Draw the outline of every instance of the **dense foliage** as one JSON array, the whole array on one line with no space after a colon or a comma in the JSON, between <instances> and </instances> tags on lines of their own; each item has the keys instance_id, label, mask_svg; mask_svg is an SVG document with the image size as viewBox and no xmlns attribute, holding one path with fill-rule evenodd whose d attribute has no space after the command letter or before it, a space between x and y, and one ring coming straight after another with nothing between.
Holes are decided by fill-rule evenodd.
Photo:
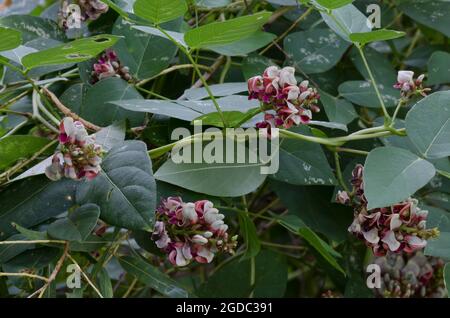
<instances>
[{"instance_id":1,"label":"dense foliage","mask_svg":"<svg viewBox=\"0 0 450 318\"><path fill-rule=\"evenodd\" d=\"M450 56L450 1L439 0L264 0L12 0L0 6L0 297L447 297L450 280ZM243 133L230 142L230 127Z\"/></svg>"}]
</instances>

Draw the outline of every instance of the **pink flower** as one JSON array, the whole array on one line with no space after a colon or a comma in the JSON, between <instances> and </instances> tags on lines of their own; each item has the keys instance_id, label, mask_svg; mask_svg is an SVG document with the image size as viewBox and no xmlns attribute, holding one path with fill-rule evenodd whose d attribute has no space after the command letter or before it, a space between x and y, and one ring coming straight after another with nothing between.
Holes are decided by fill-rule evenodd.
<instances>
[{"instance_id":1,"label":"pink flower","mask_svg":"<svg viewBox=\"0 0 450 318\"><path fill-rule=\"evenodd\" d=\"M414 78L414 71L398 71L397 82L394 86L394 88L400 89L402 97L408 98L414 95L419 94L425 96L430 89L426 88L423 88L422 83L425 76L424 74L420 75L415 81Z\"/></svg>"},{"instance_id":2,"label":"pink flower","mask_svg":"<svg viewBox=\"0 0 450 318\"><path fill-rule=\"evenodd\" d=\"M89 136L83 124L78 121L74 121L71 117L66 117L61 121L59 139L60 143L53 157L51 165L47 167L45 173L49 179L55 181L64 177L76 180L80 180L84 178L91 180L95 178L100 173L103 153L102 147L96 144L93 137Z\"/></svg>"},{"instance_id":3,"label":"pink flower","mask_svg":"<svg viewBox=\"0 0 450 318\"><path fill-rule=\"evenodd\" d=\"M92 77L91 81L93 84L103 79L111 77L119 77L127 81L131 81L132 77L129 72L129 68L122 65L118 58L117 54L112 50L108 50L101 55L97 62L93 65L93 69L91 73Z\"/></svg>"},{"instance_id":4,"label":"pink flower","mask_svg":"<svg viewBox=\"0 0 450 318\"><path fill-rule=\"evenodd\" d=\"M169 254L169 261L174 265L181 267L188 265L190 261L193 257L192 258L191 250L189 245L185 243L178 242L173 245L173 249L172 250Z\"/></svg>"},{"instance_id":5,"label":"pink flower","mask_svg":"<svg viewBox=\"0 0 450 318\"><path fill-rule=\"evenodd\" d=\"M442 274L445 263L442 259L426 256L421 251L410 253L395 253L389 252L384 256L380 256L373 259L371 263L378 265L380 269L381 283L380 288L375 288L374 292L377 297L388 298L440 298L447 297L443 274Z\"/></svg>"},{"instance_id":6,"label":"pink flower","mask_svg":"<svg viewBox=\"0 0 450 318\"><path fill-rule=\"evenodd\" d=\"M157 221L153 230L152 239L160 249L167 253L169 261L176 266L185 266L189 264L194 260L200 263L210 263L213 259L216 253L223 252L234 253L234 249L237 244L237 237L230 238L227 232L228 228L224 221L225 216L218 211L210 201L206 200L201 200L194 203L184 202L178 197L170 197L161 201L156 214Z\"/></svg>"},{"instance_id":7,"label":"pink flower","mask_svg":"<svg viewBox=\"0 0 450 318\"><path fill-rule=\"evenodd\" d=\"M249 94L249 99L257 99L263 103L265 109L274 111L275 115L266 113L264 121L257 124L256 127L262 129L266 127L267 131L266 135L271 139L271 133L269 129L282 126L286 128L303 124L308 124L312 118L312 113L321 111L317 104L320 97L316 90L310 87L308 81L302 81L298 86L295 76L295 69L292 67L285 67L281 70L276 66L270 66L264 72L262 76L255 76L248 80Z\"/></svg>"},{"instance_id":8,"label":"pink flower","mask_svg":"<svg viewBox=\"0 0 450 318\"><path fill-rule=\"evenodd\" d=\"M434 237L438 235L437 229L426 229L426 220L428 213L418 208L418 204L417 200L410 198L404 201L389 207L378 208L370 210L367 209L367 200L364 195L363 172L363 165L357 165L352 173L352 181L353 191L349 193L339 190L336 200L341 203L353 206L354 210L354 219L348 230L359 238L364 240L367 245L371 247L375 255L384 255L388 252L402 252L411 253L425 247L428 238Z\"/></svg>"}]
</instances>

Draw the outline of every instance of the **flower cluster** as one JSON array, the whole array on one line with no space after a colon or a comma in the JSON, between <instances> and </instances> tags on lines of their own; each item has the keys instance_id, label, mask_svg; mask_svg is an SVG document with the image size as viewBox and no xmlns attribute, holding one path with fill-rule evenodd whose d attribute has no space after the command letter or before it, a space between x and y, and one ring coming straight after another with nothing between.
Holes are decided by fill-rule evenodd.
<instances>
[{"instance_id":1,"label":"flower cluster","mask_svg":"<svg viewBox=\"0 0 450 318\"><path fill-rule=\"evenodd\" d=\"M229 237L227 232L228 226L223 222L224 217L213 205L210 201L205 200L201 200L194 203L184 203L180 197L170 197L163 200L157 210L157 218L152 235L152 239L161 250L168 254L168 259L172 264L180 267L188 265L192 261L197 261L199 263L210 263L217 252L227 252L233 254L234 250L237 245L237 236Z\"/></svg>"},{"instance_id":2,"label":"flower cluster","mask_svg":"<svg viewBox=\"0 0 450 318\"><path fill-rule=\"evenodd\" d=\"M394 88L399 89L403 98L409 98L412 96L419 94L425 97L430 88L425 88L421 85L425 76L424 74L420 75L417 79L414 79L414 71L398 71L397 82L394 86Z\"/></svg>"},{"instance_id":3,"label":"flower cluster","mask_svg":"<svg viewBox=\"0 0 450 318\"><path fill-rule=\"evenodd\" d=\"M98 19L101 15L107 12L109 8L108 5L103 2L99 0L78 0L79 5L82 11L83 16L85 20L89 19L90 20L94 20Z\"/></svg>"},{"instance_id":4,"label":"flower cluster","mask_svg":"<svg viewBox=\"0 0 450 318\"><path fill-rule=\"evenodd\" d=\"M69 28L70 23L67 22L70 20L79 19L82 21L92 20L91 21L98 19L102 14L108 12L109 6L103 2L99 0L76 0L71 3L66 0L62 2L61 8L58 14L59 23L62 28L66 30ZM76 12L69 10L69 5L71 4L78 5L80 9L78 14L82 16L75 16Z\"/></svg>"},{"instance_id":5,"label":"flower cluster","mask_svg":"<svg viewBox=\"0 0 450 318\"><path fill-rule=\"evenodd\" d=\"M59 146L52 159L52 164L46 168L45 173L49 179L56 181L64 177L76 180L80 180L84 178L91 180L97 176L101 169L100 165L102 161L103 150L101 146L97 144L92 136L89 136L83 124L79 121L75 121L69 117L65 117L60 124Z\"/></svg>"},{"instance_id":6,"label":"flower cluster","mask_svg":"<svg viewBox=\"0 0 450 318\"><path fill-rule=\"evenodd\" d=\"M437 236L439 233L437 229L426 229L426 222L428 211L422 210L417 206L417 200L410 198L404 201L388 207L378 208L370 210L367 209L367 200L364 194L363 173L363 165L357 165L352 173L352 181L353 191L350 193L343 191L338 192L336 200L340 203L350 205L354 208L354 219L348 230L365 241L367 245L371 247L375 255L380 256L384 255L388 252L401 252L412 253L425 247L427 243L427 239Z\"/></svg>"},{"instance_id":7,"label":"flower cluster","mask_svg":"<svg viewBox=\"0 0 450 318\"><path fill-rule=\"evenodd\" d=\"M376 296L386 298L416 298L420 297L433 298L444 298L447 294L445 288L443 274L443 269L445 262L441 259L433 257L428 257L419 252L412 254L403 254L389 253L385 256L375 258L373 262L381 267L381 288L375 290Z\"/></svg>"},{"instance_id":8,"label":"flower cluster","mask_svg":"<svg viewBox=\"0 0 450 318\"><path fill-rule=\"evenodd\" d=\"M132 77L129 72L129 68L122 65L118 58L116 53L112 50L108 50L101 55L97 62L93 65L93 69L91 73L92 77L91 81L93 84L103 79L111 77L119 77L127 81L131 81Z\"/></svg>"},{"instance_id":9,"label":"flower cluster","mask_svg":"<svg viewBox=\"0 0 450 318\"><path fill-rule=\"evenodd\" d=\"M266 113L264 121L257 124L258 128L269 128L282 126L287 129L294 125L307 124L312 118L312 113L321 111L317 104L320 97L316 89L309 87L309 81L303 81L298 85L295 76L295 69L292 67L285 67L280 69L276 66L270 66L264 72L262 76L256 76L249 79L248 83L249 99L257 99L264 104L264 109L275 111L275 115L270 113Z\"/></svg>"}]
</instances>

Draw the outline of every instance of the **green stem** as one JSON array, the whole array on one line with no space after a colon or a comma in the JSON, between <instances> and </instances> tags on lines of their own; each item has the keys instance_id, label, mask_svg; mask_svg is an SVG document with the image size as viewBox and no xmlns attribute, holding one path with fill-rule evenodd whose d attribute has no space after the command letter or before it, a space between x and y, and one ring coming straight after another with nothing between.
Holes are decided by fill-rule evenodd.
<instances>
[{"instance_id":1,"label":"green stem","mask_svg":"<svg viewBox=\"0 0 450 318\"><path fill-rule=\"evenodd\" d=\"M227 75L231 66L232 61L231 57L228 56L227 55L225 64L220 76L219 83L221 83L221 84L225 82L226 75Z\"/></svg>"},{"instance_id":2,"label":"green stem","mask_svg":"<svg viewBox=\"0 0 450 318\"><path fill-rule=\"evenodd\" d=\"M361 150L353 149L349 148L337 147L336 150L338 152L344 152L356 154L361 155L367 156L369 153L369 152Z\"/></svg>"},{"instance_id":3,"label":"green stem","mask_svg":"<svg viewBox=\"0 0 450 318\"><path fill-rule=\"evenodd\" d=\"M349 190L343 178L342 172L341 170L339 156L338 152L334 152L334 156L336 169L336 175L340 184L346 192L349 192Z\"/></svg>"},{"instance_id":4,"label":"green stem","mask_svg":"<svg viewBox=\"0 0 450 318\"><path fill-rule=\"evenodd\" d=\"M365 67L367 71L372 84L381 106L385 119L385 125L387 126L388 123L390 123L390 117L385 106L384 101L380 92L377 84L369 65L366 58L363 50L361 46L357 45L356 46L357 48L363 61Z\"/></svg>"},{"instance_id":5,"label":"green stem","mask_svg":"<svg viewBox=\"0 0 450 318\"><path fill-rule=\"evenodd\" d=\"M136 89L148 94L149 95L154 96L160 99L164 100L171 101L171 99L161 95L149 90L143 88L137 85L135 85L135 87Z\"/></svg>"},{"instance_id":6,"label":"green stem","mask_svg":"<svg viewBox=\"0 0 450 318\"><path fill-rule=\"evenodd\" d=\"M195 71L212 101L216 109L220 116L223 123L224 127L228 127L228 124L219 105L216 100L208 84L192 56L185 46L184 46L177 41L169 34L163 29L160 26L156 25L156 28L161 32L171 41L186 55L193 66Z\"/></svg>"},{"instance_id":7,"label":"green stem","mask_svg":"<svg viewBox=\"0 0 450 318\"><path fill-rule=\"evenodd\" d=\"M393 126L394 123L400 109L405 102L406 101L402 98L401 98L398 103L395 110L393 115L392 118L391 122L391 126Z\"/></svg>"},{"instance_id":8,"label":"green stem","mask_svg":"<svg viewBox=\"0 0 450 318\"><path fill-rule=\"evenodd\" d=\"M290 245L286 245L269 242L261 241L261 245L271 247L282 248L286 249L301 250L305 250L305 247L303 246Z\"/></svg>"}]
</instances>

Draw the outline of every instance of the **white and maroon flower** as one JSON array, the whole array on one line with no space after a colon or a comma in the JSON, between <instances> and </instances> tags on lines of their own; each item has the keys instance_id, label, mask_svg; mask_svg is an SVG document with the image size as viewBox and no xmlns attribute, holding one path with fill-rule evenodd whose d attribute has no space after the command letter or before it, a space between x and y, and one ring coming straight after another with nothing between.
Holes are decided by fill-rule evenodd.
<instances>
[{"instance_id":1,"label":"white and maroon flower","mask_svg":"<svg viewBox=\"0 0 450 318\"><path fill-rule=\"evenodd\" d=\"M402 97L408 98L414 95L419 94L425 96L430 89L426 88L423 88L422 84L425 76L426 75L422 74L416 79L414 79L414 71L398 71L397 82L393 87L400 90Z\"/></svg>"},{"instance_id":2,"label":"white and maroon flower","mask_svg":"<svg viewBox=\"0 0 450 318\"><path fill-rule=\"evenodd\" d=\"M319 112L320 108L317 104L320 97L316 89L309 87L309 81L303 81L297 85L297 81L295 77L295 68L291 67L285 67L280 70L277 66L270 66L264 72L262 76L251 77L248 81L249 99L257 99L264 105L264 109L273 111L275 115L271 113L266 113L264 121L256 124L256 128L267 129L266 136L271 139L271 128L282 127L287 128L303 124L307 124L311 121L313 112Z\"/></svg>"},{"instance_id":3,"label":"white and maroon flower","mask_svg":"<svg viewBox=\"0 0 450 318\"><path fill-rule=\"evenodd\" d=\"M85 19L94 20L98 19L101 15L107 12L109 8L108 5L103 2L99 0L78 0L79 5L81 9L82 13L85 18Z\"/></svg>"},{"instance_id":4,"label":"white and maroon flower","mask_svg":"<svg viewBox=\"0 0 450 318\"><path fill-rule=\"evenodd\" d=\"M177 242L172 245L172 249L169 253L169 260L172 264L176 266L181 267L185 266L189 264L193 257L191 251L191 249L188 243Z\"/></svg>"},{"instance_id":5,"label":"white and maroon flower","mask_svg":"<svg viewBox=\"0 0 450 318\"><path fill-rule=\"evenodd\" d=\"M94 84L99 81L111 77L119 77L127 81L131 81L132 77L129 72L129 68L122 65L118 58L117 54L112 50L108 50L101 55L97 62L93 65L93 69L91 73L92 77L91 82Z\"/></svg>"},{"instance_id":6,"label":"white and maroon flower","mask_svg":"<svg viewBox=\"0 0 450 318\"><path fill-rule=\"evenodd\" d=\"M354 219L348 230L364 241L367 245L371 247L375 255L379 256L384 255L388 252L400 252L411 253L424 248L428 239L438 235L437 229L426 229L426 220L428 213L417 207L417 200L410 198L404 201L388 207L378 208L370 210L367 209L367 200L364 195L363 174L363 165L357 165L352 173L352 181L353 191L349 193L342 191L338 192L336 200L341 203L353 206L354 210Z\"/></svg>"},{"instance_id":7,"label":"white and maroon flower","mask_svg":"<svg viewBox=\"0 0 450 318\"><path fill-rule=\"evenodd\" d=\"M156 215L157 221L153 230L152 239L161 250L168 254L169 261L174 265L179 267L188 265L194 260L199 263L210 263L213 259L216 253L221 252L233 253L237 243L237 237L230 238L227 233L228 229L228 225L224 221L225 216L218 211L210 201L206 200L199 200L194 203L184 202L178 197L171 197L162 200Z\"/></svg>"},{"instance_id":8,"label":"white and maroon flower","mask_svg":"<svg viewBox=\"0 0 450 318\"><path fill-rule=\"evenodd\" d=\"M371 263L378 265L380 269L380 273L381 281L380 288L374 288L374 292L377 297L388 298L442 298L447 297L443 274L444 260L438 258L425 256L421 251L409 253L395 253L389 252L383 256L375 257Z\"/></svg>"},{"instance_id":9,"label":"white and maroon flower","mask_svg":"<svg viewBox=\"0 0 450 318\"><path fill-rule=\"evenodd\" d=\"M165 228L165 223L160 221L156 221L155 224L152 235L152 240L154 240L158 248L163 249L164 249L168 246L171 241L171 240Z\"/></svg>"},{"instance_id":10,"label":"white and maroon flower","mask_svg":"<svg viewBox=\"0 0 450 318\"><path fill-rule=\"evenodd\" d=\"M68 117L62 120L60 124L59 145L53 157L51 165L47 167L45 172L48 178L54 181L58 180L63 177L69 178L75 180L80 180L84 178L91 180L95 178L100 173L103 151L102 147L96 143L92 136L89 136L83 124L78 121L74 121L72 118Z\"/></svg>"}]
</instances>

